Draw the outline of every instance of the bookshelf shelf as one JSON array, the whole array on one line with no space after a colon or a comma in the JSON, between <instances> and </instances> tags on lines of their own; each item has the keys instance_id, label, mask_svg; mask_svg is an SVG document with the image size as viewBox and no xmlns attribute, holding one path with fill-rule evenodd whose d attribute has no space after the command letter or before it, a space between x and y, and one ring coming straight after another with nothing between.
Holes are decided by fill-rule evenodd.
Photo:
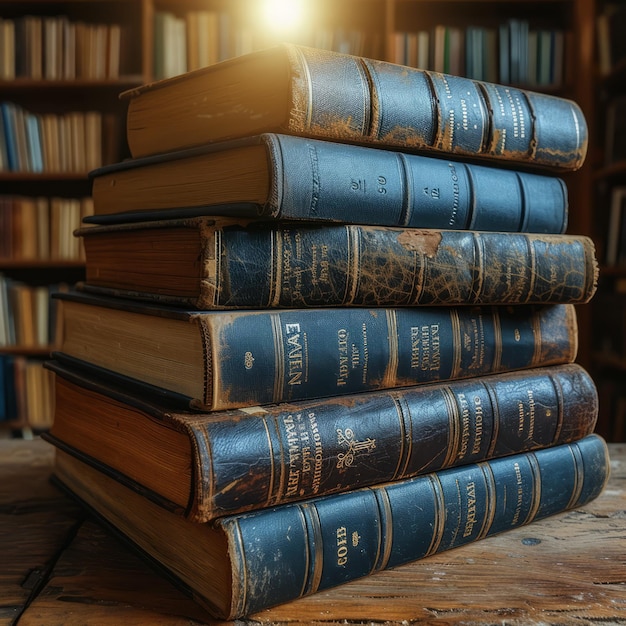
<instances>
[{"instance_id":1,"label":"bookshelf shelf","mask_svg":"<svg viewBox=\"0 0 626 626\"><path fill-rule=\"evenodd\" d=\"M617 407L626 407L626 268L623 263L626 256L626 126L624 122L624 113L626 102L626 5L608 0L596 0L593 4L595 25L597 31L594 81L592 85L596 128L594 149L595 161L592 181L594 193L592 235L599 250L606 250L606 264L601 268L598 292L591 304L591 325L594 337L591 373L594 377L600 394L600 420L607 423L607 431L618 434L623 442L623 417L619 419Z\"/></svg>"}]
</instances>

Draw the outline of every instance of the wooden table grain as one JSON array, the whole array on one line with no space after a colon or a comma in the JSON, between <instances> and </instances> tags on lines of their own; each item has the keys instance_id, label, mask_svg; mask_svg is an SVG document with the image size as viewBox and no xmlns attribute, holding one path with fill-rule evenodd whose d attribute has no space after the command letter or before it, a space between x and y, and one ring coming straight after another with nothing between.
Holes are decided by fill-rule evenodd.
<instances>
[{"instance_id":1,"label":"wooden table grain","mask_svg":"<svg viewBox=\"0 0 626 626\"><path fill-rule=\"evenodd\" d=\"M513 625L576 624L626 624L626 444L610 444L611 478L602 496L584 507L460 548L256 614L236 624L344 625L357 624L500 624ZM202 609L83 512L48 480L54 451L44 440L0 440L0 626L156 625L165 626L226 623L212 620Z\"/></svg>"}]
</instances>

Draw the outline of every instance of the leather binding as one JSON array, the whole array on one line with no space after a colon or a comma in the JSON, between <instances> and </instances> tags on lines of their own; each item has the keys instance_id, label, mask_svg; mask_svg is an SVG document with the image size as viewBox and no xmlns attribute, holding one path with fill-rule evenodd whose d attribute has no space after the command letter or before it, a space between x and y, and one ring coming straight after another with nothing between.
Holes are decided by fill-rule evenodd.
<instances>
[{"instance_id":1,"label":"leather binding","mask_svg":"<svg viewBox=\"0 0 626 626\"><path fill-rule=\"evenodd\" d=\"M238 311L194 311L143 301L101 297L87 292L72 291L55 296L62 301L66 320L62 343L55 357L78 359L154 385L180 394L181 406L208 411L340 395L573 362L578 348L576 311L573 305L498 307L428 307L372 308L351 307ZM197 354L190 349L168 353L167 343L162 341L158 352L151 350L160 320L164 318L186 330L195 328ZM200 364L184 381L172 380L168 373L179 362ZM142 367L148 360L147 353L158 366Z\"/></svg>"},{"instance_id":2,"label":"leather binding","mask_svg":"<svg viewBox=\"0 0 626 626\"><path fill-rule=\"evenodd\" d=\"M194 556L188 560L189 550L168 549L159 554L158 542L150 541L153 519L159 518L159 529L175 546L181 530L179 516L158 507L70 457L56 461L55 479L104 519L154 565L166 572L218 618L236 619L285 602L438 553L581 506L600 495L610 473L607 446L600 436L593 434L575 442L450 469L396 482L249 513L223 517L208 525L194 525ZM195 564L199 553L213 559L210 572L230 582L220 594L202 584L204 563Z\"/></svg>"},{"instance_id":3,"label":"leather binding","mask_svg":"<svg viewBox=\"0 0 626 626\"><path fill-rule=\"evenodd\" d=\"M280 219L292 219L431 228L558 233L566 232L568 201L566 184L559 177L373 148L281 134L264 134L170 153L128 160L101 168L91 173L95 215L85 219L88 224L166 218L205 214ZM255 201L250 190L241 189L242 183L253 176L245 166L235 179L224 163L224 156L233 153L244 162L254 146L262 146L267 157L258 175L267 180L268 191L265 198ZM239 201L227 201L222 189L229 181L241 191Z\"/></svg>"},{"instance_id":4,"label":"leather binding","mask_svg":"<svg viewBox=\"0 0 626 626\"><path fill-rule=\"evenodd\" d=\"M413 387L326 399L209 413L184 411L166 394L158 398L127 379L122 380L96 368L75 368L71 363L52 360L45 366L57 373L57 416L49 434L42 435L58 445L58 441L110 467L113 474L129 474L125 454L116 453L107 459L100 438L115 450L129 440L128 414L136 424L157 423L159 444L165 446L175 430L189 439L191 479L187 501L177 503L192 521L205 521L226 514L277 505L303 498L339 492L505 455L576 440L594 431L598 410L597 390L588 374L577 363ZM71 393L91 393L89 416L72 414ZM105 405L108 417L85 429L83 424L94 416ZM154 452L142 456L142 463L167 463ZM141 425L132 430L136 441ZM60 405L59 398L71 398Z\"/></svg>"},{"instance_id":5,"label":"leather binding","mask_svg":"<svg viewBox=\"0 0 626 626\"><path fill-rule=\"evenodd\" d=\"M144 156L247 134L278 132L316 137L322 139L442 153L543 167L558 171L578 169L584 161L588 143L587 124L580 107L569 99L402 66L386 62L290 44L284 44L199 70L132 89L122 94L127 104L127 139L133 157Z\"/></svg>"},{"instance_id":6,"label":"leather binding","mask_svg":"<svg viewBox=\"0 0 626 626\"><path fill-rule=\"evenodd\" d=\"M485 232L381 227L364 225L279 223L262 221L240 222L207 218L193 218L84 227L78 230L86 250L86 281L83 287L111 295L159 301L202 309L247 308L280 308L328 306L504 305L561 303L583 304L592 298L597 286L598 266L592 239L582 235ZM185 250L185 258L166 264L171 286L160 285L159 257ZM188 294L182 293L182 280L172 285L171 276L198 277ZM168 234L189 239L185 247L171 244ZM141 237L142 250L133 248L134 238ZM190 251L195 245L198 254L191 259ZM115 249L114 259L106 249Z\"/></svg>"}]
</instances>

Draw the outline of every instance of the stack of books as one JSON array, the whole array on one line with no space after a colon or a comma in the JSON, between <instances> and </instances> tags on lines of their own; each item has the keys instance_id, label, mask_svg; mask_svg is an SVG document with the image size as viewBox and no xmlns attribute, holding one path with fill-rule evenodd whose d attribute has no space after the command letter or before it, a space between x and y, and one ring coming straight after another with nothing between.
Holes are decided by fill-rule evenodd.
<instances>
[{"instance_id":1,"label":"stack of books","mask_svg":"<svg viewBox=\"0 0 626 626\"><path fill-rule=\"evenodd\" d=\"M594 432L598 403L594 382L577 363L576 303L588 302L596 290L597 266L593 244L586 237L566 234L568 193L559 174L581 166L587 143L585 120L576 104L566 100L336 53L285 44L128 92L128 141L134 159L93 172L94 213L79 231L86 253L86 280L62 298L64 342L47 366L56 372L56 412L48 439L57 447L55 478L179 582L218 618L235 618L507 530L585 503L600 493L609 473L606 445Z\"/></svg>"}]
</instances>

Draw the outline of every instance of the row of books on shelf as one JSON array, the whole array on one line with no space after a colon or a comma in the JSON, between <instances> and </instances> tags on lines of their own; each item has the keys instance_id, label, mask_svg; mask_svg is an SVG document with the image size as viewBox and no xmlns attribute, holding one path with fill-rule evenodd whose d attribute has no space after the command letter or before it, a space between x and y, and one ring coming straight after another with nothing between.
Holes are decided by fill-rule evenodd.
<instances>
[{"instance_id":1,"label":"row of books on shelf","mask_svg":"<svg viewBox=\"0 0 626 626\"><path fill-rule=\"evenodd\" d=\"M104 121L110 122L113 116L106 116L98 111L75 111L62 114L46 113L42 114L32 112L13 102L2 102L0 106L1 121L0 128L0 172L23 172L27 173L64 172L85 173L103 164L103 147Z\"/></svg>"},{"instance_id":2,"label":"row of books on shelf","mask_svg":"<svg viewBox=\"0 0 626 626\"><path fill-rule=\"evenodd\" d=\"M603 3L601 9L596 18L597 46L599 71L603 76L608 76L618 67L623 67L626 60L626 6L622 1L610 0Z\"/></svg>"},{"instance_id":3,"label":"row of books on shelf","mask_svg":"<svg viewBox=\"0 0 626 626\"><path fill-rule=\"evenodd\" d=\"M578 334L575 304L588 303L595 294L598 268L592 240L565 232L567 198L557 173L581 167L587 150L586 122L576 103L374 61L288 45L209 71L135 90L129 95L127 137L134 159L93 173L94 213L75 234L84 240L86 279L55 298L62 302L63 338L46 367L55 373L55 419L45 438L56 446L55 479L163 568L217 618L234 619L583 505L600 494L609 474L606 442L594 433L598 410L597 390L589 374L575 362ZM522 120L526 125L522 149L512 128ZM521 165L544 167L544 175L525 173ZM216 177L198 192L198 174ZM459 101L471 119L454 119ZM201 103L191 95L200 84L206 96ZM410 153L424 147L442 158ZM539 204L520 209L529 194ZM268 93L277 110L267 113ZM493 167L475 165L479 155ZM528 184L545 191L527 194Z\"/></svg>"},{"instance_id":4,"label":"row of books on shelf","mask_svg":"<svg viewBox=\"0 0 626 626\"><path fill-rule=\"evenodd\" d=\"M119 77L122 28L118 23L88 23L80 21L72 21L66 16L25 15L14 19L0 17L0 80L12 80L18 78L37 80L70 80L81 79L94 80L115 79Z\"/></svg>"},{"instance_id":5,"label":"row of books on shelf","mask_svg":"<svg viewBox=\"0 0 626 626\"><path fill-rule=\"evenodd\" d=\"M599 427L604 432L606 437L613 441L620 442L626 441L626 390L624 386L624 370L626 366L626 352L621 357L621 369L614 369L605 373L599 381L598 387L599 401L602 412L600 416L601 423Z\"/></svg>"},{"instance_id":6,"label":"row of books on shelf","mask_svg":"<svg viewBox=\"0 0 626 626\"><path fill-rule=\"evenodd\" d=\"M154 74L157 79L173 76L263 48L272 43L272 37L265 28L233 21L232 13L228 11L208 10L193 10L180 15L167 11L156 11L154 25ZM354 28L328 27L321 25L305 25L299 30L297 38L300 43L318 48L360 55L367 51L370 56L378 57L382 52L382 40L379 34Z\"/></svg>"},{"instance_id":7,"label":"row of books on shelf","mask_svg":"<svg viewBox=\"0 0 626 626\"><path fill-rule=\"evenodd\" d=\"M22 348L48 348L60 339L60 332L59 328L60 320L57 314L58 303L51 297L53 293L67 289L65 284L30 285L20 281L12 279L0 274L0 346L18 346Z\"/></svg>"},{"instance_id":8,"label":"row of books on shelf","mask_svg":"<svg viewBox=\"0 0 626 626\"><path fill-rule=\"evenodd\" d=\"M565 35L562 30L530 29L527 21L515 20L503 24L498 28L471 26L464 28L454 26L438 25L430 30L394 33L394 63L456 75L464 75L472 79L509 84L519 84L536 88L557 88L564 82Z\"/></svg>"},{"instance_id":9,"label":"row of books on shelf","mask_svg":"<svg viewBox=\"0 0 626 626\"><path fill-rule=\"evenodd\" d=\"M0 259L49 261L60 260L83 260L84 254L79 240L73 236L73 231L80 226L82 219L93 213L93 200L91 196L79 198L17 196L0 196Z\"/></svg>"},{"instance_id":10,"label":"row of books on shelf","mask_svg":"<svg viewBox=\"0 0 626 626\"><path fill-rule=\"evenodd\" d=\"M607 232L605 240L606 246L605 262L607 266L612 267L618 266L622 267L626 267L626 186L622 185L615 185L610 188L609 197L609 216Z\"/></svg>"},{"instance_id":11,"label":"row of books on shelf","mask_svg":"<svg viewBox=\"0 0 626 626\"><path fill-rule=\"evenodd\" d=\"M606 102L604 118L604 157L606 166L610 166L617 163L626 163L626 94L619 94L609 98Z\"/></svg>"},{"instance_id":12,"label":"row of books on shelf","mask_svg":"<svg viewBox=\"0 0 626 626\"><path fill-rule=\"evenodd\" d=\"M41 431L49 428L53 422L54 406L54 377L48 369L44 368L41 360L8 354L0 354L0 426L4 425L17 429L29 429Z\"/></svg>"}]
</instances>

